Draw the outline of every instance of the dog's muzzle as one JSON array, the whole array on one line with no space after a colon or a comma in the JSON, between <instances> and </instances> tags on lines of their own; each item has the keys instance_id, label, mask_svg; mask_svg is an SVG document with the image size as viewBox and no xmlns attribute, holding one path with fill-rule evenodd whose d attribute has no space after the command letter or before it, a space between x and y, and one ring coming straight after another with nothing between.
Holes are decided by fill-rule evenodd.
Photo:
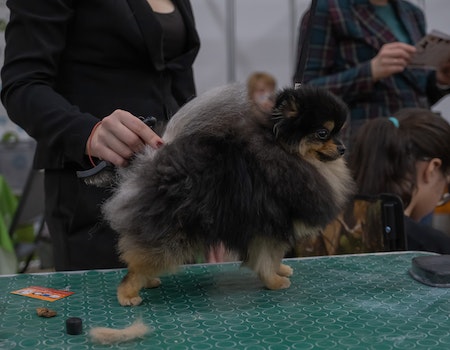
<instances>
[{"instance_id":1,"label":"dog's muzzle","mask_svg":"<svg viewBox=\"0 0 450 350\"><path fill-rule=\"evenodd\" d=\"M336 160L340 158L345 154L346 148L344 145L341 144L336 146L336 151L334 152L327 153L321 152L317 152L319 160L323 162L327 162Z\"/></svg>"}]
</instances>

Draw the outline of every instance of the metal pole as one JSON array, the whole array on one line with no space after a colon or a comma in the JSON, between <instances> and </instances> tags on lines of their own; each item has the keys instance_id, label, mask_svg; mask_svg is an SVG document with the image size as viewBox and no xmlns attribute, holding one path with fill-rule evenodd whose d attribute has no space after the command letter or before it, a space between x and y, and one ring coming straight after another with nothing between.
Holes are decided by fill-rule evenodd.
<instances>
[{"instance_id":1,"label":"metal pole","mask_svg":"<svg viewBox=\"0 0 450 350\"><path fill-rule=\"evenodd\" d=\"M235 0L226 0L226 31L227 53L227 79L228 83L235 82L236 78L235 66L236 62L235 52L236 50L236 40L235 7Z\"/></svg>"},{"instance_id":2,"label":"metal pole","mask_svg":"<svg viewBox=\"0 0 450 350\"><path fill-rule=\"evenodd\" d=\"M297 23L299 19L297 17L297 11L296 4L295 0L289 0L289 35L290 49L291 51L289 57L290 77L292 77L294 73L295 68L294 67L295 62L297 53L296 47L297 45L296 40L297 36Z\"/></svg>"}]
</instances>

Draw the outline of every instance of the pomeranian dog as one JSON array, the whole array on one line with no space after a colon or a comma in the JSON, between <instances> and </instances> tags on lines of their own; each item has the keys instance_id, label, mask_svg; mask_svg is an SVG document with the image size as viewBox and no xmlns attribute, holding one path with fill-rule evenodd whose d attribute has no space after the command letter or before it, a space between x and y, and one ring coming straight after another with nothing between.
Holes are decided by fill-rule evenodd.
<instances>
[{"instance_id":1,"label":"pomeranian dog","mask_svg":"<svg viewBox=\"0 0 450 350\"><path fill-rule=\"evenodd\" d=\"M275 105L271 114L264 114L253 108L242 85L235 84L214 89L190 101L169 122L163 137L165 145L157 151L148 147L142 154L138 154L130 166L120 171L117 184L112 196L103 206L104 217L120 235L118 248L122 260L127 264L128 270L117 290L118 301L122 306L141 304L140 289L159 286L161 273L174 272L175 268L219 244L240 255L243 265L253 270L267 288L274 290L288 288L293 270L281 261L300 237L317 234L343 210L352 193L353 183L343 157L345 148L338 136L349 112L342 101L323 89L304 86L298 89L285 88L277 93Z\"/></svg>"}]
</instances>

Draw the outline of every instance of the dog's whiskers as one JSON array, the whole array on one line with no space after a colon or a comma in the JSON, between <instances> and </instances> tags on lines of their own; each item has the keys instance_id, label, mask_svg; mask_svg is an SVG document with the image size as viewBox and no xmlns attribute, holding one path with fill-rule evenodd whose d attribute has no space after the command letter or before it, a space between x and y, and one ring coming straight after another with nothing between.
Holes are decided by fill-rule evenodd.
<instances>
[{"instance_id":1,"label":"dog's whiskers","mask_svg":"<svg viewBox=\"0 0 450 350\"><path fill-rule=\"evenodd\" d=\"M272 132L274 133L275 137L278 137L278 124L275 124L273 127Z\"/></svg>"}]
</instances>

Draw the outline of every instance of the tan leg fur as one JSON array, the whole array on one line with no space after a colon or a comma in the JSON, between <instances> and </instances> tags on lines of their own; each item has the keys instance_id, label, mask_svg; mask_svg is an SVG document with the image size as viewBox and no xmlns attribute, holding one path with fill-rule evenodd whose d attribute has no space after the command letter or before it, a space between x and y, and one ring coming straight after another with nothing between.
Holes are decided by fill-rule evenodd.
<instances>
[{"instance_id":1,"label":"tan leg fur","mask_svg":"<svg viewBox=\"0 0 450 350\"><path fill-rule=\"evenodd\" d=\"M257 273L260 279L268 289L275 290L288 288L292 282L285 276L290 276L292 273L292 269L286 265L281 264L281 261L288 247L267 239L256 238L250 245L248 253L248 260L243 264Z\"/></svg>"}]
</instances>

